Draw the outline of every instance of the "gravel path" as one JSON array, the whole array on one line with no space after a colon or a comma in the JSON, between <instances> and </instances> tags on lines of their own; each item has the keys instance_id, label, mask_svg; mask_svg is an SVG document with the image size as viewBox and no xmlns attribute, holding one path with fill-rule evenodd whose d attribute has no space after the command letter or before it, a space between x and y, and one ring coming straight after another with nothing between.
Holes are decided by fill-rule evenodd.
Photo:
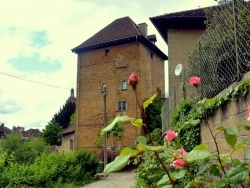
<instances>
[{"instance_id":1,"label":"gravel path","mask_svg":"<svg viewBox=\"0 0 250 188\"><path fill-rule=\"evenodd\" d=\"M101 177L98 181L84 186L83 188L134 188L135 186L134 175L136 175L132 172L115 172L117 173L112 173L107 177Z\"/></svg>"}]
</instances>

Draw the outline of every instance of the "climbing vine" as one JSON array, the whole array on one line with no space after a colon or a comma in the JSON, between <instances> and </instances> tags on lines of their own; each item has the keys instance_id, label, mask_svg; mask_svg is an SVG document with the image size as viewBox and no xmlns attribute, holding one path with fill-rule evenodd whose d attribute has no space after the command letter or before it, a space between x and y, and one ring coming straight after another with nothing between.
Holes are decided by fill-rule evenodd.
<instances>
[{"instance_id":1,"label":"climbing vine","mask_svg":"<svg viewBox=\"0 0 250 188\"><path fill-rule=\"evenodd\" d=\"M227 91L225 95L220 97L216 97L209 99L206 98L197 102L196 100L184 100L179 103L176 107L172 115L172 120L170 124L170 128L176 130L180 135L178 138L178 142L188 151L192 150L194 147L200 143L200 124L201 120L206 118L210 115L213 115L215 111L223 105L230 101L234 100L237 98L246 96L250 87L250 79L247 79L246 81L238 83L237 87L230 87Z\"/></svg>"}]
</instances>

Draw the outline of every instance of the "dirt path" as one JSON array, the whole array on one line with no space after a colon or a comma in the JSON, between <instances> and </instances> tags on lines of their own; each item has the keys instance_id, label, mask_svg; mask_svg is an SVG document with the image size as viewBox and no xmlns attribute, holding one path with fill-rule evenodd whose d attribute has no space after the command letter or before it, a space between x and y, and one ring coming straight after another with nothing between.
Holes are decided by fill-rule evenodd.
<instances>
[{"instance_id":1,"label":"dirt path","mask_svg":"<svg viewBox=\"0 0 250 188\"><path fill-rule=\"evenodd\" d=\"M85 186L82 188L134 188L135 186L134 175L136 175L132 172L119 172L115 173L111 173L108 177L101 177L98 181Z\"/></svg>"}]
</instances>

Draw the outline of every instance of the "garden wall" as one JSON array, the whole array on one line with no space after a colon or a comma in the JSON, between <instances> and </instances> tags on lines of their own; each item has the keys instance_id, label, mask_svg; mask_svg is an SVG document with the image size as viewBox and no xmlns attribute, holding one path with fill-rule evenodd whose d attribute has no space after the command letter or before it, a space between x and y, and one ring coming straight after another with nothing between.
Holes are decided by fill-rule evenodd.
<instances>
[{"instance_id":1,"label":"garden wall","mask_svg":"<svg viewBox=\"0 0 250 188\"><path fill-rule=\"evenodd\" d=\"M212 137L209 131L209 126L208 128L207 123L209 124L213 131L216 127L222 126L227 127L229 127L235 125L243 124L246 125L250 125L250 121L247 121L248 115L247 106L250 105L250 92L248 91L247 95L244 97L240 97L234 100L235 101L230 101L225 104L215 111L214 115L208 117L208 119L206 123L203 119L203 121L201 125L201 142L206 143L210 151L214 151L216 150L214 142ZM224 139L223 132L220 132L216 137L217 142L219 147L220 153L228 153L232 151L232 150L228 145ZM232 156L242 159L250 148L244 148L246 149L236 152L234 152ZM247 137L250 137L250 131L246 131L245 129L241 129L239 135L238 139L238 143L241 138ZM217 97L225 96L227 92L227 90L231 88L235 88L237 85L237 83L234 83L226 89L216 96ZM250 72L246 73L241 81L242 82L246 81L245 80L250 78Z\"/></svg>"}]
</instances>

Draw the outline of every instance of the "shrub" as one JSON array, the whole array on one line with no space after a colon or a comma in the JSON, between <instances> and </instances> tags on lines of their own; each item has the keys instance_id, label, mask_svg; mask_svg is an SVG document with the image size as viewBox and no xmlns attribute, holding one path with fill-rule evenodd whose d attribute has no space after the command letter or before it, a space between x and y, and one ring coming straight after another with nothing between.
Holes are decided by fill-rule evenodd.
<instances>
[{"instance_id":1,"label":"shrub","mask_svg":"<svg viewBox=\"0 0 250 188\"><path fill-rule=\"evenodd\" d=\"M73 183L82 185L94 180L99 164L97 157L91 152L87 151L75 151L77 152L66 154L61 153L57 154L43 154L37 158L33 164L25 164L13 162L9 162L8 168L0 168L1 172L0 177L0 187L57 187L55 186L62 187L63 184L68 183ZM4 155L1 155L0 166L3 165L3 159Z\"/></svg>"}]
</instances>

